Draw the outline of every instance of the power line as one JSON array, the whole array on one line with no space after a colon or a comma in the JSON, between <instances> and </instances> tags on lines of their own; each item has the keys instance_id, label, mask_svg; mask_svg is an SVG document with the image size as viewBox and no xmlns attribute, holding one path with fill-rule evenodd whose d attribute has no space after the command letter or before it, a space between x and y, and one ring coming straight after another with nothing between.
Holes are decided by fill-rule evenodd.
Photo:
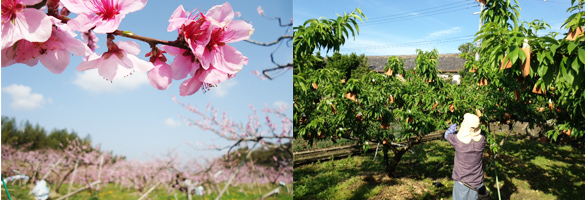
<instances>
[{"instance_id":1,"label":"power line","mask_svg":"<svg viewBox=\"0 0 585 200\"><path fill-rule=\"evenodd\" d=\"M369 20L376 20L380 18L386 18L398 16L403 15L410 15L414 13L417 13L422 11L431 10L439 8L448 6L452 6L458 4L467 2L468 3L464 5L470 4L469 1L470 0L466 0L458 2L455 3L447 4L435 7L418 10L413 11L409 12L402 13L389 15L376 17L369 18ZM471 2L472 4L474 3L472 2Z\"/></svg>"},{"instance_id":2,"label":"power line","mask_svg":"<svg viewBox=\"0 0 585 200\"><path fill-rule=\"evenodd\" d=\"M347 48L342 48L341 51L347 51L362 50L383 49L393 48L400 47L419 46L423 45L434 44L447 43L467 40L474 39L475 35L466 35L468 36L463 36L447 38L434 40L420 41L407 43L395 44L388 45L370 46L355 47Z\"/></svg>"},{"instance_id":3,"label":"power line","mask_svg":"<svg viewBox=\"0 0 585 200\"><path fill-rule=\"evenodd\" d=\"M375 25L394 22L399 21L403 21L418 18L426 17L434 15L442 14L447 13L451 13L455 11L470 9L472 8L479 7L479 5L472 5L474 6L460 7L454 7L446 9L442 9L422 14L416 15L405 16L392 18L375 20L373 21L369 21L363 24L362 26Z\"/></svg>"},{"instance_id":4,"label":"power line","mask_svg":"<svg viewBox=\"0 0 585 200\"><path fill-rule=\"evenodd\" d=\"M538 1L546 3L554 3L558 4L571 5L570 3L566 2L553 1L549 0L535 0Z\"/></svg>"},{"instance_id":5,"label":"power line","mask_svg":"<svg viewBox=\"0 0 585 200\"><path fill-rule=\"evenodd\" d=\"M383 17L379 17L378 19L368 20L368 22L372 22L386 20L400 18L411 17L415 16L431 14L432 13L439 12L447 10L452 10L457 8L466 7L470 7L470 5L476 5L476 6L478 5L472 2L473 3L463 4L464 5L451 6L453 7L439 9L426 12L411 12L402 14L385 16Z\"/></svg>"}]
</instances>

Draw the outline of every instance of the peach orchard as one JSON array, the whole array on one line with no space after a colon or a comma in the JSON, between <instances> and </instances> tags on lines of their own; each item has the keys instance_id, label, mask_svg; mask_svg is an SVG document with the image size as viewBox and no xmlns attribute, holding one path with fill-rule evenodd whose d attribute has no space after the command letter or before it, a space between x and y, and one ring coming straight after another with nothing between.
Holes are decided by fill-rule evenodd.
<instances>
[{"instance_id":1,"label":"peach orchard","mask_svg":"<svg viewBox=\"0 0 585 200\"><path fill-rule=\"evenodd\" d=\"M337 52L346 39L359 33L358 21L367 19L359 9L334 19L311 19L294 28L294 136L310 140L321 139L335 139L341 137L355 139L366 148L371 148L368 144L383 144L387 175L392 176L401 158L412 146L421 143L422 137L436 130L445 130L451 123L460 123L465 112L477 114L482 122L482 130L486 135L492 152L497 152L500 147L488 123L497 122L511 125L518 121L529 122L531 127L538 126L547 130L546 136L554 140L561 136L582 143L585 131L585 57L583 27L585 23L585 12L581 11L584 0L572 0L568 12L573 13L562 25L569 32L563 35L552 31L540 37L537 33L551 26L539 19L531 22L518 21L520 15L518 2L509 0L488 0L481 15L483 25L476 35L476 40L481 42L478 60L466 55L461 56L467 60L462 75L461 85L453 85L437 76L438 51L424 52L417 49L416 68L405 71L403 61L395 57L389 57L384 74L371 72L359 79L353 78L346 79L345 74L334 68L321 67L317 64L324 61L313 52L323 50ZM390 144L402 141L408 141L403 147ZM391 162L388 157L388 149L395 153Z\"/></svg>"}]
</instances>

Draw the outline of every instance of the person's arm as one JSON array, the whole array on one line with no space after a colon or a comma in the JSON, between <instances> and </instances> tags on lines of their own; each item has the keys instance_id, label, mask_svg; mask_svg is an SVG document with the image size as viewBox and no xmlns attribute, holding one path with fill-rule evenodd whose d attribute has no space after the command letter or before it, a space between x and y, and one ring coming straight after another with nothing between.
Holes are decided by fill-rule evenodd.
<instances>
[{"instance_id":1,"label":"person's arm","mask_svg":"<svg viewBox=\"0 0 585 200\"><path fill-rule=\"evenodd\" d=\"M447 139L447 136L450 134L456 134L457 125L456 123L451 125L450 125L446 132L445 133L444 138Z\"/></svg>"}]
</instances>

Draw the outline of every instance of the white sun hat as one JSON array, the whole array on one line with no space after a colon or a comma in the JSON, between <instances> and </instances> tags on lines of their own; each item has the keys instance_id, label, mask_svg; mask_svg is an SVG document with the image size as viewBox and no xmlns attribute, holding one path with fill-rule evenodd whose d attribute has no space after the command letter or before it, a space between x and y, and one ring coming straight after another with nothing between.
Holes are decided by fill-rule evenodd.
<instances>
[{"instance_id":1,"label":"white sun hat","mask_svg":"<svg viewBox=\"0 0 585 200\"><path fill-rule=\"evenodd\" d=\"M475 142L480 140L482 136L479 134L481 133L479 117L476 115L468 113L464 114L464 119L457 135L457 138L462 142L466 144L470 143L472 138Z\"/></svg>"}]
</instances>

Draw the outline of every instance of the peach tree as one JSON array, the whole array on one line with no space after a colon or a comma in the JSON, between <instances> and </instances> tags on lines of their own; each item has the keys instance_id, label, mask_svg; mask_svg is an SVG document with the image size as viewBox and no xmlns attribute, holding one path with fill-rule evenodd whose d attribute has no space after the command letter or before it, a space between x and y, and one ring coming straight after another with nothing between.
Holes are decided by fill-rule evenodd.
<instances>
[{"instance_id":1,"label":"peach tree","mask_svg":"<svg viewBox=\"0 0 585 200\"><path fill-rule=\"evenodd\" d=\"M553 139L564 134L574 139L581 138L585 132L585 125L581 122L585 121L585 73L584 69L585 55L582 32L585 21L583 17L585 13L581 11L584 1L580 0L573 0L568 11L574 13L563 23L562 27L569 29L567 36L558 38L558 33L552 32L539 37L538 31L551 27L543 21L537 20L530 22L518 21L519 15L519 7L517 2L513 5L510 0L493 0L487 1L486 8L481 14L481 18L485 24L477 34L476 41L481 39L480 59L476 61L471 58L467 57L466 68L473 72L472 77L478 84L489 83L486 88L490 96L483 107L486 111L485 116L491 120L498 120L505 121L512 119L529 122L533 125L542 126L547 123L552 126L547 135Z\"/></svg>"}]
</instances>

